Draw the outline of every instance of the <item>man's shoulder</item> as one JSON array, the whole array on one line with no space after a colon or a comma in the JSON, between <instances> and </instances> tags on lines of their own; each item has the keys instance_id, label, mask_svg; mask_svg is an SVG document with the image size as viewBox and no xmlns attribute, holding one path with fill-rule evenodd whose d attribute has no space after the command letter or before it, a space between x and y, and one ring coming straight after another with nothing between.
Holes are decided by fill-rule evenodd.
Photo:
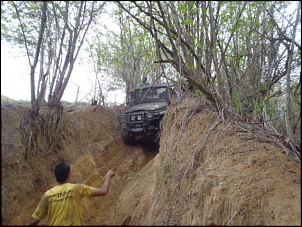
<instances>
[{"instance_id":1,"label":"man's shoulder","mask_svg":"<svg viewBox=\"0 0 302 227\"><path fill-rule=\"evenodd\" d=\"M91 188L95 188L86 184L80 183L77 184L74 184L74 188L79 189L84 189Z\"/></svg>"},{"instance_id":2,"label":"man's shoulder","mask_svg":"<svg viewBox=\"0 0 302 227\"><path fill-rule=\"evenodd\" d=\"M66 189L75 187L77 184L70 183L67 183L63 184L59 184L54 186L47 191L46 190L46 194L49 193L56 191L59 191L66 190Z\"/></svg>"}]
</instances>

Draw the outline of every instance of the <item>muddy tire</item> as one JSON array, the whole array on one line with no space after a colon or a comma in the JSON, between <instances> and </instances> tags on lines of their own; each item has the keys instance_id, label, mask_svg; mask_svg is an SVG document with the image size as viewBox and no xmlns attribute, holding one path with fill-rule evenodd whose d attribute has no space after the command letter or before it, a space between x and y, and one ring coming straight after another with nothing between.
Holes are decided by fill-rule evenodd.
<instances>
[{"instance_id":1,"label":"muddy tire","mask_svg":"<svg viewBox=\"0 0 302 227\"><path fill-rule=\"evenodd\" d=\"M126 131L123 131L121 134L121 136L125 144L129 145L133 145L135 142L135 137L134 135L130 135L130 133Z\"/></svg>"}]
</instances>

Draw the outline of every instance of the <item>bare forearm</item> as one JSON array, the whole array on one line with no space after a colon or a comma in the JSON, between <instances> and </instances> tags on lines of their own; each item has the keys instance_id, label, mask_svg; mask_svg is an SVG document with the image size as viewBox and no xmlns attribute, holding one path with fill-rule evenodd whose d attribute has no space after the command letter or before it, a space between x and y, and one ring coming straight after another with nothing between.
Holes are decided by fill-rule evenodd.
<instances>
[{"instance_id":1,"label":"bare forearm","mask_svg":"<svg viewBox=\"0 0 302 227\"><path fill-rule=\"evenodd\" d=\"M108 193L110 185L110 181L111 177L110 176L106 176L105 182L103 184L101 188L102 192L106 195Z\"/></svg>"},{"instance_id":2,"label":"bare forearm","mask_svg":"<svg viewBox=\"0 0 302 227\"><path fill-rule=\"evenodd\" d=\"M114 174L113 170L109 170L106 175L106 176L105 180L101 188L97 188L93 196L103 196L107 194L109 190L111 177L115 176L114 175Z\"/></svg>"}]
</instances>

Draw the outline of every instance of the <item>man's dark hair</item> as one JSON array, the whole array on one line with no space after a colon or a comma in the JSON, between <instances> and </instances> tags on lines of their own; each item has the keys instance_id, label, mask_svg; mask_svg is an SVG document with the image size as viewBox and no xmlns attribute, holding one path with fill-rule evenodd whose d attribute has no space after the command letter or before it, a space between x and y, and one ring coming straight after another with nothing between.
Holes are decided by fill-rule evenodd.
<instances>
[{"instance_id":1,"label":"man's dark hair","mask_svg":"<svg viewBox=\"0 0 302 227\"><path fill-rule=\"evenodd\" d=\"M57 164L54 170L54 172L56 179L58 183L63 183L67 181L67 176L69 175L70 171L70 166L69 164L65 162L60 162L62 163Z\"/></svg>"}]
</instances>

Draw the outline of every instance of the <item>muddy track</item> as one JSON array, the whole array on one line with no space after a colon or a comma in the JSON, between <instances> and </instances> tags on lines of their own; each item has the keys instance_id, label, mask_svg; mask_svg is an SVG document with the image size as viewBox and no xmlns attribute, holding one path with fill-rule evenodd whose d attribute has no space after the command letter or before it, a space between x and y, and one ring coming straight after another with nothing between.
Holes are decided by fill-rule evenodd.
<instances>
[{"instance_id":1,"label":"muddy track","mask_svg":"<svg viewBox=\"0 0 302 227\"><path fill-rule=\"evenodd\" d=\"M98 154L94 157L95 167L93 172L85 178L84 183L94 186L101 186L104 180L104 176L109 169L115 167L115 175L112 179L109 193L105 197L99 198L88 199L84 201L83 216L85 225L110 225L114 216L119 196L131 178L133 178L149 161L153 159L158 152L158 147L154 144L139 140L136 146L126 146L121 139L109 146L103 151Z\"/></svg>"},{"instance_id":2,"label":"muddy track","mask_svg":"<svg viewBox=\"0 0 302 227\"><path fill-rule=\"evenodd\" d=\"M71 172L72 174L71 183L84 183L94 187L101 187L105 179L106 172L115 166L115 176L112 178L109 193L103 197L96 197L89 199L85 198L82 202L83 208L83 218L85 226L98 225L112 225L112 218L117 214L115 214L120 195L131 179L150 161L155 157L158 152L158 147L151 143L142 142L138 142L136 146L129 146L125 145L121 138L94 155L88 153L85 155L77 158L76 162L71 163ZM13 225L26 225L29 223L32 213L36 207L39 200L45 191L53 186L52 185L38 189L24 200L24 204L21 208L16 216L12 218L11 223ZM47 220L46 218L40 222L39 226L47 226Z\"/></svg>"}]
</instances>

